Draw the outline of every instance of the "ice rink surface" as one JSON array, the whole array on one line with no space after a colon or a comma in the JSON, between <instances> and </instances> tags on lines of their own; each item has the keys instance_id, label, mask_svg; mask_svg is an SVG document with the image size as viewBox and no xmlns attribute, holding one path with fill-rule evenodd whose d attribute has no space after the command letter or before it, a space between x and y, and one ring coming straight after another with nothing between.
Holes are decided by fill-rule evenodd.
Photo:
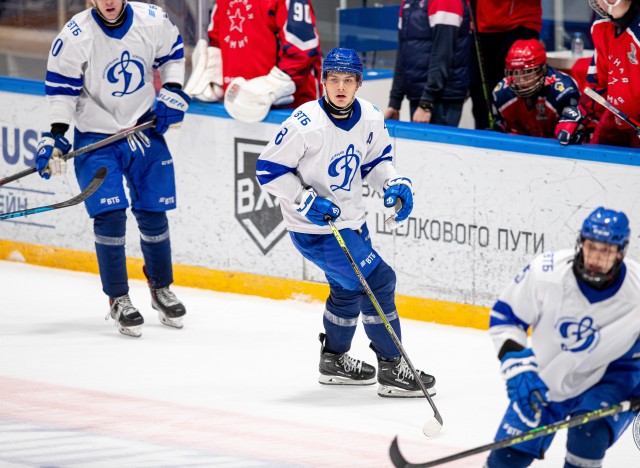
<instances>
[{"instance_id":1,"label":"ice rink surface","mask_svg":"<svg viewBox=\"0 0 640 468\"><path fill-rule=\"evenodd\" d=\"M109 308L97 275L45 268L0 261L0 278L3 293L0 334L0 467L391 467L387 451L394 436L398 434L401 449L410 462L424 462L491 442L507 401L493 346L487 332L403 320L403 344L415 366L437 376L435 401L444 419L443 432L429 441L420 430L432 412L425 399L385 399L377 396L376 386L356 387L323 386L317 380L323 303L281 301L178 287L172 288L188 307L182 331L161 325L151 307L146 283L131 281L131 297L146 319L141 339L120 335L111 320L103 320ZM605 457L605 467L640 467L640 454L629 429ZM562 467L566 431L559 432L545 460L533 464L539 467ZM360 323L350 355L375 363ZM482 467L486 453L442 466Z\"/></svg>"}]
</instances>

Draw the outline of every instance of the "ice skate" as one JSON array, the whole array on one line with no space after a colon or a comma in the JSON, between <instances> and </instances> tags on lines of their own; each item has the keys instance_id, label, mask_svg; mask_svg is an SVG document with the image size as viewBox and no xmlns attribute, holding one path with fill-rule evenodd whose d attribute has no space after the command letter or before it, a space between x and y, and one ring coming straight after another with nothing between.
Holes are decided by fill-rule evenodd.
<instances>
[{"instance_id":1,"label":"ice skate","mask_svg":"<svg viewBox=\"0 0 640 468\"><path fill-rule=\"evenodd\" d=\"M186 308L169 288L170 287L158 288L154 288L149 285L152 299L152 307L158 311L158 316L161 323L168 326L176 328L183 328L182 318L186 313Z\"/></svg>"},{"instance_id":2,"label":"ice skate","mask_svg":"<svg viewBox=\"0 0 640 468\"><path fill-rule=\"evenodd\" d=\"M379 381L378 395L382 397L403 398L411 398L424 397L424 394L416 381L413 373L402 356L390 360L378 359L378 383ZM417 371L430 397L435 396L436 392L435 387L435 377L418 370Z\"/></svg>"},{"instance_id":3,"label":"ice skate","mask_svg":"<svg viewBox=\"0 0 640 468\"><path fill-rule=\"evenodd\" d=\"M144 319L137 309L132 305L131 300L128 294L125 295L109 299L110 307L110 311L105 318L107 321L111 316L115 321L115 325L119 332L125 335L136 337L140 337L142 333L141 328L144 323Z\"/></svg>"},{"instance_id":4,"label":"ice skate","mask_svg":"<svg viewBox=\"0 0 640 468\"><path fill-rule=\"evenodd\" d=\"M326 351L324 345L326 335L322 333L318 336L322 344L319 368L320 373L319 380L320 384L335 385L370 385L375 383L376 371L374 367L362 361L354 359L346 353L338 354Z\"/></svg>"}]
</instances>

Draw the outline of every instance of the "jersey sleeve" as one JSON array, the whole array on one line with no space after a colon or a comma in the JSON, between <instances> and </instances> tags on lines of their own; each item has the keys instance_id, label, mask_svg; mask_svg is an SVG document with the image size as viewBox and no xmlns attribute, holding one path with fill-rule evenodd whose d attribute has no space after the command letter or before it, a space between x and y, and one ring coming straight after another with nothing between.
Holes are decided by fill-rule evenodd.
<instances>
[{"instance_id":1,"label":"jersey sleeve","mask_svg":"<svg viewBox=\"0 0 640 468\"><path fill-rule=\"evenodd\" d=\"M76 38L69 35L65 29L54 40L49 54L45 82L45 93L49 108L50 124L59 123L70 125L73 119L77 102L82 90L84 81L84 69L87 62L82 44L77 42Z\"/></svg>"},{"instance_id":2,"label":"jersey sleeve","mask_svg":"<svg viewBox=\"0 0 640 468\"><path fill-rule=\"evenodd\" d=\"M299 88L308 75L312 72L317 61L317 57L321 55L319 35L317 31L315 14L309 0L277 0L276 15L276 26L279 45L277 63L278 68L288 74Z\"/></svg>"},{"instance_id":3,"label":"jersey sleeve","mask_svg":"<svg viewBox=\"0 0 640 468\"><path fill-rule=\"evenodd\" d=\"M380 120L376 120L367 138L367 153L360 170L362 179L368 183L371 188L379 192L383 191L384 182L390 178L396 177L397 173L393 161L392 146L386 124L379 110L374 106L377 112L380 113Z\"/></svg>"},{"instance_id":4,"label":"jersey sleeve","mask_svg":"<svg viewBox=\"0 0 640 468\"><path fill-rule=\"evenodd\" d=\"M271 140L258 159L256 167L257 179L262 188L272 195L288 201L293 204L299 202L299 198L304 189L303 183L297 174L298 163L305 153L306 147L303 136L291 119L287 119L282 125L275 137Z\"/></svg>"},{"instance_id":5,"label":"jersey sleeve","mask_svg":"<svg viewBox=\"0 0 640 468\"><path fill-rule=\"evenodd\" d=\"M157 69L160 75L162 83L175 83L184 86L185 66L184 48L182 38L176 25L172 23L166 13L162 12L163 17L160 34L160 39L158 42L154 64L154 69Z\"/></svg>"},{"instance_id":6,"label":"jersey sleeve","mask_svg":"<svg viewBox=\"0 0 640 468\"><path fill-rule=\"evenodd\" d=\"M499 297L490 312L489 332L493 340L497 352L499 352L506 341L511 340L527 348L527 330L529 326L537 321L539 314L537 307L538 302L536 297L537 279L538 270L544 267L539 257L517 274Z\"/></svg>"}]
</instances>

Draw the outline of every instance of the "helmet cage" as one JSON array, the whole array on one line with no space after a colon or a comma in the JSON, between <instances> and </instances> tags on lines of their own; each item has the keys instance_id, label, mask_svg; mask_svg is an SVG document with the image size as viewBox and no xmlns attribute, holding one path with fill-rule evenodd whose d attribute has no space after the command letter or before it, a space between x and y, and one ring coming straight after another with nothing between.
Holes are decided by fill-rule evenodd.
<instances>
[{"instance_id":1,"label":"helmet cage","mask_svg":"<svg viewBox=\"0 0 640 468\"><path fill-rule=\"evenodd\" d=\"M574 261L574 271L577 277L589 285L600 290L610 286L618 277L627 248L630 236L629 222L624 212L618 212L599 207L585 219L576 246L576 255ZM603 273L591 272L586 269L584 261L583 244L585 239L617 246L618 250L616 259L610 271Z\"/></svg>"},{"instance_id":2,"label":"helmet cage","mask_svg":"<svg viewBox=\"0 0 640 468\"><path fill-rule=\"evenodd\" d=\"M608 5L608 11L605 11L600 5L597 0L588 0L589 5L599 16L603 18L608 19L612 18L612 14L613 8L620 4L622 0L614 0L613 5L606 0L605 1Z\"/></svg>"},{"instance_id":3,"label":"helmet cage","mask_svg":"<svg viewBox=\"0 0 640 468\"><path fill-rule=\"evenodd\" d=\"M505 68L505 75L509 88L518 96L522 98L530 97L536 94L541 89L544 84L547 68L545 64L529 68Z\"/></svg>"}]
</instances>

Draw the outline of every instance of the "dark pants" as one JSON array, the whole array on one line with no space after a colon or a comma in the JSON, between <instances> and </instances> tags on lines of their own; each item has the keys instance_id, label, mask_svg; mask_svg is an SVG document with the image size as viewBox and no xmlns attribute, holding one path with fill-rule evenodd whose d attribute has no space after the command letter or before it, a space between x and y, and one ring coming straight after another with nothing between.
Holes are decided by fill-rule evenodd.
<instances>
[{"instance_id":1,"label":"dark pants","mask_svg":"<svg viewBox=\"0 0 640 468\"><path fill-rule=\"evenodd\" d=\"M461 119L462 112L464 101L456 102L458 101L445 102L439 101L434 103L430 123L448 126L457 127ZM418 106L418 101L410 101L410 114L412 117Z\"/></svg>"}]
</instances>

